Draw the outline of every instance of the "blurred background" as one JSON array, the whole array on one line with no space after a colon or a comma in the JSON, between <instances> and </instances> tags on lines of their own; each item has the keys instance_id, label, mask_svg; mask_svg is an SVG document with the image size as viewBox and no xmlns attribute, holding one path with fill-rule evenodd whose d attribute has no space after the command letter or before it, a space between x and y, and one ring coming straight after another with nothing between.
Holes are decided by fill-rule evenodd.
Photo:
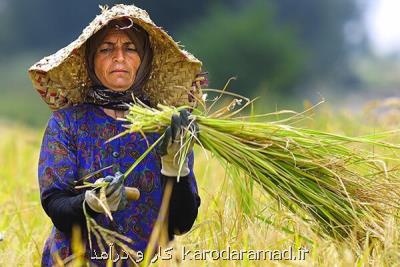
<instances>
[{"instance_id":1,"label":"blurred background","mask_svg":"<svg viewBox=\"0 0 400 267\"><path fill-rule=\"evenodd\" d=\"M111 5L118 3L134 4L148 11L154 22L165 30L197 57L203 61L204 69L209 71L210 87L221 89L230 77L237 77L228 89L248 97L262 97L257 102L260 111L270 111L287 108L301 110L305 101L315 102L322 98L335 108L347 108L356 112L361 110L364 104L373 99L386 99L400 96L400 70L400 1L396 0L251 0L153 1L149 0L133 1L100 1L0 0L0 121L10 121L41 128L46 125L50 111L33 88L26 72L33 63L65 46L78 37L85 26L100 12L98 5Z\"/></svg>"}]
</instances>

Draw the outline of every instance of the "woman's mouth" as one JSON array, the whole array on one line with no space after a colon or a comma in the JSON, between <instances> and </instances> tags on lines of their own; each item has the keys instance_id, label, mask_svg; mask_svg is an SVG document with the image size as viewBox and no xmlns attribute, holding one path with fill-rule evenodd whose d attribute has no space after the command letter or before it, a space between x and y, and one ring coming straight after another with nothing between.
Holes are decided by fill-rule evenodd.
<instances>
[{"instance_id":1,"label":"woman's mouth","mask_svg":"<svg viewBox=\"0 0 400 267\"><path fill-rule=\"evenodd\" d=\"M118 69L111 71L111 73L127 73L128 71L121 69Z\"/></svg>"}]
</instances>

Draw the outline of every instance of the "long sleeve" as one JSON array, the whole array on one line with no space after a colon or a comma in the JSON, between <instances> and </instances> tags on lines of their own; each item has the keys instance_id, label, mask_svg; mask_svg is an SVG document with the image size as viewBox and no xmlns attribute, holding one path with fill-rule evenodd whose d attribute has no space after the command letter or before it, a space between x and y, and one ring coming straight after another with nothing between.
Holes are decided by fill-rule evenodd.
<instances>
[{"instance_id":1,"label":"long sleeve","mask_svg":"<svg viewBox=\"0 0 400 267\"><path fill-rule=\"evenodd\" d=\"M44 209L46 213L51 219L55 227L61 231L65 233L70 233L74 225L78 225L82 230L86 230L86 220L84 215L83 206L83 202L85 198L85 192L75 195L55 189L41 202ZM86 203L85 206L86 211L92 218L97 216L99 213L93 211Z\"/></svg>"},{"instance_id":2,"label":"long sleeve","mask_svg":"<svg viewBox=\"0 0 400 267\"><path fill-rule=\"evenodd\" d=\"M83 208L84 193L76 191L73 187L73 182L77 176L76 171L76 147L71 132L73 128L71 127L61 111L57 111L52 114L45 131L42 143L39 162L38 175L39 182L41 203L45 212L51 219L57 229L66 233L70 232L74 224L77 224L84 228L85 224ZM93 214L92 210L88 211Z\"/></svg>"},{"instance_id":3,"label":"long sleeve","mask_svg":"<svg viewBox=\"0 0 400 267\"><path fill-rule=\"evenodd\" d=\"M85 194L83 193L73 196L67 193L60 190L55 190L49 194L49 195L43 202L42 200L42 205L46 213L51 219L56 228L65 233L70 233L74 225L79 225L82 229L82 231L86 227L84 214L83 209L83 203ZM92 211L86 204L86 210L92 215L96 213Z\"/></svg>"},{"instance_id":4,"label":"long sleeve","mask_svg":"<svg viewBox=\"0 0 400 267\"><path fill-rule=\"evenodd\" d=\"M192 152L189 155L189 167L190 171L189 175L180 178L180 180L178 183L176 177L169 177L162 175L163 184L168 179L173 179L174 181L173 191L172 192L170 202L168 228L169 238L173 240L173 235L180 235L185 233L189 231L192 227L197 217L198 213L198 209L200 205L201 201L199 196L196 182L193 170L194 157Z\"/></svg>"}]
</instances>

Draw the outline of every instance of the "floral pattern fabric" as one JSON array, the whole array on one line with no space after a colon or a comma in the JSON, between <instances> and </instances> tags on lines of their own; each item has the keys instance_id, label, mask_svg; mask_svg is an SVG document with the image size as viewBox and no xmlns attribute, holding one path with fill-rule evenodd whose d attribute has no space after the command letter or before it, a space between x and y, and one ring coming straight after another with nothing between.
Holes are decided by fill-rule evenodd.
<instances>
[{"instance_id":1,"label":"floral pattern fabric","mask_svg":"<svg viewBox=\"0 0 400 267\"><path fill-rule=\"evenodd\" d=\"M86 175L108 166L112 167L93 177L87 181L92 182L101 177L112 175L117 171L125 172L146 150L148 146L155 142L160 135L155 133L147 134L145 139L140 133L132 133L116 139L108 143L105 143L108 139L125 130L123 126L125 122L117 120L107 115L100 107L90 104L82 104L53 112L48 122L42 142L38 170L38 178L41 200L54 190L74 191L73 186L74 182ZM134 250L144 252L159 211L162 199L161 166L160 158L153 149L125 180L123 185L137 187L141 193L139 201L130 201L127 208L113 213L114 224L102 213L95 218L98 224L111 230L115 230L135 241L129 246ZM42 266L53 266L55 253L63 260L72 255L71 244L71 237L53 226L44 247L42 259ZM190 170L189 181L192 192L197 194L197 187L193 170L193 152L189 156L189 166ZM91 252L87 249L88 259ZM96 265L105 265L101 262Z\"/></svg>"}]
</instances>

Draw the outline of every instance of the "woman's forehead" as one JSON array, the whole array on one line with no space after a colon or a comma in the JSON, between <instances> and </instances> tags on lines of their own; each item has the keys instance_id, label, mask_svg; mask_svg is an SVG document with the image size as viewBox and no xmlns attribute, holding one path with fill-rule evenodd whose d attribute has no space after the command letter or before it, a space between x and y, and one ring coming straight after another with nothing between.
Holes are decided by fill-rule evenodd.
<instances>
[{"instance_id":1,"label":"woman's forehead","mask_svg":"<svg viewBox=\"0 0 400 267\"><path fill-rule=\"evenodd\" d=\"M134 43L133 41L125 31L126 30L113 29L111 29L107 31L102 41L102 43L109 42L116 43L114 42L120 41L124 43L131 42L129 43Z\"/></svg>"}]
</instances>

